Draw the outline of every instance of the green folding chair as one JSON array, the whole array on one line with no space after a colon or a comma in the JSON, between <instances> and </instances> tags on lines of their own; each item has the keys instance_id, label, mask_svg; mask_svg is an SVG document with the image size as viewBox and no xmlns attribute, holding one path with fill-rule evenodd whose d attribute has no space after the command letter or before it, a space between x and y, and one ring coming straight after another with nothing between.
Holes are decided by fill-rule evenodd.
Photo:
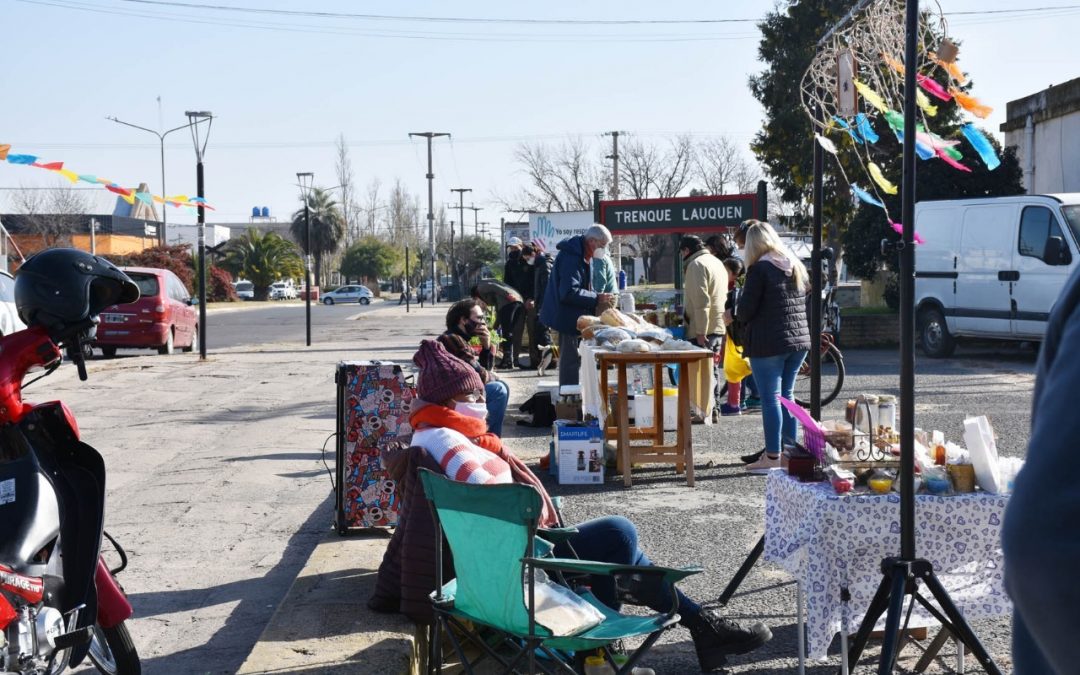
<instances>
[{"instance_id":1,"label":"green folding chair","mask_svg":"<svg viewBox=\"0 0 1080 675\"><path fill-rule=\"evenodd\" d=\"M703 570L698 567L675 569L656 566L633 566L548 557L555 544L576 532L573 528L546 530L537 528L543 505L540 493L533 486L516 484L476 485L453 481L423 468L419 474L436 523L436 589L432 594L435 619L430 640L429 671L441 674L443 666L441 636L445 632L465 671L471 675L475 666L487 657L497 660L506 673L515 672L527 662L527 673L574 673L571 654L599 650L619 674L629 673L664 631L679 621L674 583ZM621 614L602 604L589 590L577 590L578 594L603 614L603 622L572 635L558 636L536 622L533 569L543 569L565 584L564 574L605 575L663 583L673 599L670 611L642 616ZM640 636L648 637L620 668L612 659L609 646L616 641ZM444 584L442 573L443 535L452 553L456 578ZM465 623L491 628L498 639L492 642ZM463 647L468 642L480 648L480 654L471 663ZM460 640L451 627L464 636Z\"/></svg>"}]
</instances>

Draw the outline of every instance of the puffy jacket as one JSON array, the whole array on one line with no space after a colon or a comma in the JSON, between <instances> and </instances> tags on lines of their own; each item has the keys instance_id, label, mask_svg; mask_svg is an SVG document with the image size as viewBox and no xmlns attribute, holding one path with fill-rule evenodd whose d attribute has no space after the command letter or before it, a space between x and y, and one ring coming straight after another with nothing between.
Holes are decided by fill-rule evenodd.
<instances>
[{"instance_id":1,"label":"puffy jacket","mask_svg":"<svg viewBox=\"0 0 1080 675\"><path fill-rule=\"evenodd\" d=\"M686 333L688 339L692 339L697 335L721 335L725 333L723 315L727 292L728 282L727 270L719 259L711 254L706 247L688 256L686 264L683 297L684 313L688 320Z\"/></svg>"},{"instance_id":2,"label":"puffy jacket","mask_svg":"<svg viewBox=\"0 0 1080 675\"><path fill-rule=\"evenodd\" d=\"M534 274L534 279L533 286L534 296L525 299L531 299L535 301L538 312L542 307L544 298L549 280L551 275L554 262L554 258L550 255L545 253L538 253L533 266Z\"/></svg>"},{"instance_id":3,"label":"puffy jacket","mask_svg":"<svg viewBox=\"0 0 1080 675\"><path fill-rule=\"evenodd\" d=\"M609 259L603 259L593 258L591 262L592 270L592 290L597 293L616 293L618 288L618 283L613 262Z\"/></svg>"},{"instance_id":4,"label":"puffy jacket","mask_svg":"<svg viewBox=\"0 0 1080 675\"><path fill-rule=\"evenodd\" d=\"M547 286L541 311L540 320L543 324L564 334L577 334L576 322L580 316L595 313L597 302L597 294L592 291L589 265L585 258L585 236L579 235L564 240L557 245L558 252L556 256L550 280Z\"/></svg>"},{"instance_id":5,"label":"puffy jacket","mask_svg":"<svg viewBox=\"0 0 1080 675\"><path fill-rule=\"evenodd\" d=\"M504 268L504 282L516 290L526 299L532 298L534 292L533 288L534 278L532 267L527 264L521 255L520 251L509 252Z\"/></svg>"},{"instance_id":6,"label":"puffy jacket","mask_svg":"<svg viewBox=\"0 0 1080 675\"><path fill-rule=\"evenodd\" d=\"M481 279L476 285L477 296L486 304L491 307L501 310L506 305L523 301L522 296L514 289L506 284L494 279Z\"/></svg>"},{"instance_id":7,"label":"puffy jacket","mask_svg":"<svg viewBox=\"0 0 1080 675\"><path fill-rule=\"evenodd\" d=\"M750 358L776 356L800 350L808 350L810 346L809 330L806 315L806 295L798 290L794 279L767 260L759 260L748 269L736 313L743 327L742 339L744 354Z\"/></svg>"}]
</instances>

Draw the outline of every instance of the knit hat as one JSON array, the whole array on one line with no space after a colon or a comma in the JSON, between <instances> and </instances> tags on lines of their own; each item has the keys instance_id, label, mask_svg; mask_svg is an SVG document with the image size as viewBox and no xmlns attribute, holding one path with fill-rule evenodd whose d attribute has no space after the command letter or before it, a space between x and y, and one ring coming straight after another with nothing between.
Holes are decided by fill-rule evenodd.
<instances>
[{"instance_id":1,"label":"knit hat","mask_svg":"<svg viewBox=\"0 0 1080 675\"><path fill-rule=\"evenodd\" d=\"M468 364L450 354L441 343L435 340L423 340L412 361L420 370L417 387L417 393L421 399L430 403L441 403L460 394L484 390L484 385L476 370Z\"/></svg>"}]
</instances>

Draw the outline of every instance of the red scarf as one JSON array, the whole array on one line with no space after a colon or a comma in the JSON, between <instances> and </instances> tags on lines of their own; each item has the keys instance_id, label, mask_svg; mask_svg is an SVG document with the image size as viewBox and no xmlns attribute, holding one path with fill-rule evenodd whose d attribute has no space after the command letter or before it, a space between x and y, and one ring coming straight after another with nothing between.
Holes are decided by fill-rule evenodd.
<instances>
[{"instance_id":1,"label":"red scarf","mask_svg":"<svg viewBox=\"0 0 1080 675\"><path fill-rule=\"evenodd\" d=\"M410 414L410 424L415 429L423 426L449 428L459 432L476 445L495 454L499 454L503 448L499 436L488 431L488 427L485 420L463 415L441 405L431 404L422 407Z\"/></svg>"}]
</instances>

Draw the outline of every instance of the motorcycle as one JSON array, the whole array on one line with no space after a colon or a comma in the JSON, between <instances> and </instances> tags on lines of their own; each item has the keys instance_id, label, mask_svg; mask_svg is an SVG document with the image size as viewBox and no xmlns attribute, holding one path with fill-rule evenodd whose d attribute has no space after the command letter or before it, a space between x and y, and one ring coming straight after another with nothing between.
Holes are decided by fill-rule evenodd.
<instances>
[{"instance_id":1,"label":"motorcycle","mask_svg":"<svg viewBox=\"0 0 1080 675\"><path fill-rule=\"evenodd\" d=\"M103 458L94 448L81 441L78 426L69 408L61 401L33 404L22 401L23 380L29 372L45 370L38 379L54 372L64 360L61 346L77 369L81 381L87 379L83 347L94 337L100 301L139 297L133 283L84 304L90 308L88 315L76 324L30 320L26 329L0 338L0 675L55 675L89 657L98 670L109 675L136 675L142 671L138 654L125 623L133 614L132 607L115 577L127 564L126 553L104 530L105 470ZM103 536L115 547L122 564L111 570L100 552Z\"/></svg>"}]
</instances>

